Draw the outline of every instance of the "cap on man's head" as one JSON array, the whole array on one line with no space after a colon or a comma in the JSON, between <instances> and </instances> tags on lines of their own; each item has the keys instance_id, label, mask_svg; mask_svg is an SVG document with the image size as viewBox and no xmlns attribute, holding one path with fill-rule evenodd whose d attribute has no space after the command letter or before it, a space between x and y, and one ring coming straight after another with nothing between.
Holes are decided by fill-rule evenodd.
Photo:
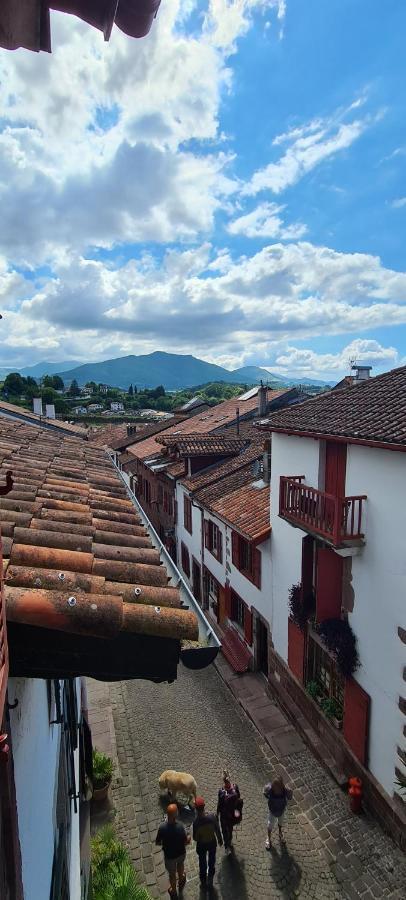
<instances>
[{"instance_id":1,"label":"cap on man's head","mask_svg":"<svg viewBox=\"0 0 406 900\"><path fill-rule=\"evenodd\" d=\"M198 809L203 809L205 806L205 801L203 797L199 796L200 797L196 797L195 804L195 808Z\"/></svg>"}]
</instances>

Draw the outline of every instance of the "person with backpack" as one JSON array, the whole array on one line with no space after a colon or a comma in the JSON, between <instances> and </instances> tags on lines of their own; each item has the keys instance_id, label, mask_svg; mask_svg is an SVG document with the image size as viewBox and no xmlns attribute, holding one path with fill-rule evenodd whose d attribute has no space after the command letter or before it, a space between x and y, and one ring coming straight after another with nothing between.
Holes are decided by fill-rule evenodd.
<instances>
[{"instance_id":1,"label":"person with backpack","mask_svg":"<svg viewBox=\"0 0 406 900\"><path fill-rule=\"evenodd\" d=\"M193 838L196 843L196 850L199 860L199 870L200 880L202 887L212 887L215 871L215 867L217 844L222 846L223 842L220 831L217 817L213 814L205 812L205 800L201 797L197 797L195 801L196 817L193 824Z\"/></svg>"},{"instance_id":2,"label":"person with backpack","mask_svg":"<svg viewBox=\"0 0 406 900\"><path fill-rule=\"evenodd\" d=\"M270 850L272 846L272 831L276 822L278 822L279 839L284 844L283 826L284 820L284 816L288 801L292 799L293 793L290 789L285 786L282 777L278 777L266 785L263 792L268 802L268 837L265 845L267 850Z\"/></svg>"},{"instance_id":3,"label":"person with backpack","mask_svg":"<svg viewBox=\"0 0 406 900\"><path fill-rule=\"evenodd\" d=\"M224 771L223 778L223 786L218 793L217 816L219 815L224 844L224 847L227 852L231 852L232 847L233 829L235 825L240 823L242 816L242 808L243 802L240 796L238 785L232 783L228 773Z\"/></svg>"}]
</instances>

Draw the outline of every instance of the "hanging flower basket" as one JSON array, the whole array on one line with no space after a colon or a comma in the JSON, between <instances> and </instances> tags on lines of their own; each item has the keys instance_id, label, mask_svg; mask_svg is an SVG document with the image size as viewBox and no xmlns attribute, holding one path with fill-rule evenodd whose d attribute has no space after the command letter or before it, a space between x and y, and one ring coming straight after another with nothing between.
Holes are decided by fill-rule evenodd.
<instances>
[{"instance_id":1,"label":"hanging flower basket","mask_svg":"<svg viewBox=\"0 0 406 900\"><path fill-rule=\"evenodd\" d=\"M325 620L320 623L317 630L323 642L327 648L335 657L338 669L345 678L351 677L358 668L360 664L357 648L357 640L349 624L346 620L338 619L334 618Z\"/></svg>"}]
</instances>

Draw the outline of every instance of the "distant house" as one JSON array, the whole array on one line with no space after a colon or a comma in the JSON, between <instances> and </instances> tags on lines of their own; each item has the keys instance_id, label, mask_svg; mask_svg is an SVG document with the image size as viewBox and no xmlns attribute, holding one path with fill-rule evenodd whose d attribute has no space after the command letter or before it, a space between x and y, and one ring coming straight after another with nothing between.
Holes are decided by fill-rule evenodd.
<instances>
[{"instance_id":1,"label":"distant house","mask_svg":"<svg viewBox=\"0 0 406 900\"><path fill-rule=\"evenodd\" d=\"M82 415L87 413L87 409L84 405L81 405L73 407L72 412L73 414L78 415Z\"/></svg>"},{"instance_id":2,"label":"distant house","mask_svg":"<svg viewBox=\"0 0 406 900\"><path fill-rule=\"evenodd\" d=\"M103 405L98 403L91 403L93 404L89 404L87 409L91 412L100 410L104 409Z\"/></svg>"},{"instance_id":3,"label":"distant house","mask_svg":"<svg viewBox=\"0 0 406 900\"><path fill-rule=\"evenodd\" d=\"M108 385L106 384L101 384L100 382L99 387L99 392L103 394L107 394L109 389Z\"/></svg>"},{"instance_id":4,"label":"distant house","mask_svg":"<svg viewBox=\"0 0 406 900\"><path fill-rule=\"evenodd\" d=\"M110 407L111 411L116 412L125 410L124 409L124 404L121 402L117 401L113 401L110 403Z\"/></svg>"}]
</instances>

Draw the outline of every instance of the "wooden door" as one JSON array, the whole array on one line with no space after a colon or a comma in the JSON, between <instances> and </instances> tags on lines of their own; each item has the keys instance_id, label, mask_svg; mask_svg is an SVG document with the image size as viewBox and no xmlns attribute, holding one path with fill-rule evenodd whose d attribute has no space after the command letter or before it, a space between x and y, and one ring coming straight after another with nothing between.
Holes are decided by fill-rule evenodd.
<instances>
[{"instance_id":1,"label":"wooden door","mask_svg":"<svg viewBox=\"0 0 406 900\"><path fill-rule=\"evenodd\" d=\"M259 670L268 678L268 629L261 619L257 618L256 623L256 632L257 654L257 665Z\"/></svg>"},{"instance_id":2,"label":"wooden door","mask_svg":"<svg viewBox=\"0 0 406 900\"><path fill-rule=\"evenodd\" d=\"M347 445L342 443L327 441L326 446L325 471L325 489L326 493L331 494L336 497L345 497L345 491L346 463L347 449Z\"/></svg>"}]
</instances>

